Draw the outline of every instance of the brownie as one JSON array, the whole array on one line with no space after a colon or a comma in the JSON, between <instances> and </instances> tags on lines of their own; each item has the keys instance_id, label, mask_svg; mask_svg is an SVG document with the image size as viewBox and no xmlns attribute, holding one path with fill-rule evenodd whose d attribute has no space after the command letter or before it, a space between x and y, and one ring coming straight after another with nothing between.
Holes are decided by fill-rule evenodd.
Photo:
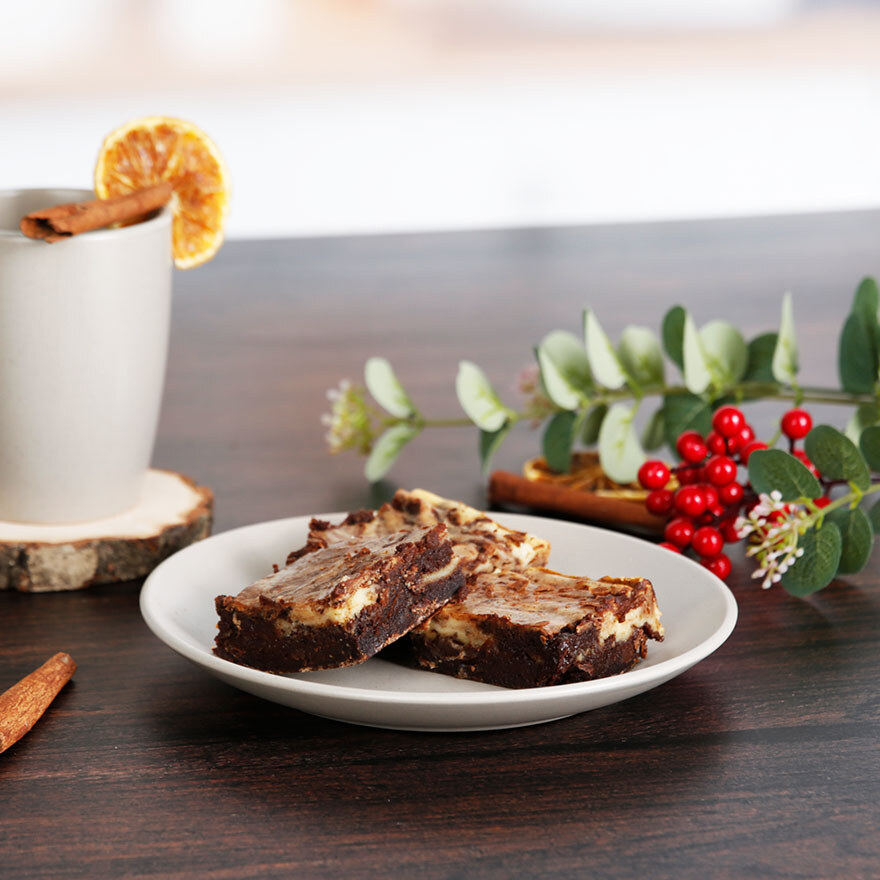
<instances>
[{"instance_id":1,"label":"brownie","mask_svg":"<svg viewBox=\"0 0 880 880\"><path fill-rule=\"evenodd\" d=\"M250 586L236 596L217 596L215 606L220 619L214 652L224 659L273 672L296 672L348 666L362 662L430 616L461 587L465 579L444 524L427 528L349 539L318 548L292 560L290 564Z\"/></svg>"},{"instance_id":2,"label":"brownie","mask_svg":"<svg viewBox=\"0 0 880 880\"><path fill-rule=\"evenodd\" d=\"M646 655L648 637L662 641L663 631L652 584L643 578L603 578L596 580L559 574L543 567L477 574L457 596L407 636L415 661L425 669L511 688L537 687L594 679L624 672Z\"/></svg>"},{"instance_id":3,"label":"brownie","mask_svg":"<svg viewBox=\"0 0 880 880\"><path fill-rule=\"evenodd\" d=\"M511 568L517 569L546 563L550 552L549 542L524 532L506 528L495 522L483 512L460 502L450 500L421 489L411 491L398 490L390 503L382 506L378 511L364 510L351 513L338 526L322 520L312 520L306 545L288 556L289 563L319 549L356 538L376 537L408 529L423 528L443 524L447 527L456 556L460 558L466 578L479 573Z\"/></svg>"}]
</instances>

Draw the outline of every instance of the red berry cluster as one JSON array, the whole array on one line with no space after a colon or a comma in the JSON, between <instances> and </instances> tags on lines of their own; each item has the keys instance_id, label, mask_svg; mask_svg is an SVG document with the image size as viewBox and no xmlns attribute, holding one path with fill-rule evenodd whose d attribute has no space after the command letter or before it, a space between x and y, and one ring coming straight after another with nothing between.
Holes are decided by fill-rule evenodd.
<instances>
[{"instance_id":1,"label":"red berry cluster","mask_svg":"<svg viewBox=\"0 0 880 880\"><path fill-rule=\"evenodd\" d=\"M739 467L746 465L752 453L768 446L755 438L754 431L738 408L724 405L715 412L712 423L713 429L705 438L695 431L684 432L678 438L676 448L682 462L671 469L661 461L646 461L637 473L640 484L649 491L645 503L651 513L668 518L661 546L676 552L691 548L704 566L723 580L730 574L731 561L723 551L724 544L740 540L734 523L742 508L756 501L754 493L738 479ZM782 417L782 431L790 440L792 453L812 468L803 451L795 450L795 442L808 434L812 426L812 418L804 410L792 409ZM674 473L679 485L675 490L667 488Z\"/></svg>"}]
</instances>

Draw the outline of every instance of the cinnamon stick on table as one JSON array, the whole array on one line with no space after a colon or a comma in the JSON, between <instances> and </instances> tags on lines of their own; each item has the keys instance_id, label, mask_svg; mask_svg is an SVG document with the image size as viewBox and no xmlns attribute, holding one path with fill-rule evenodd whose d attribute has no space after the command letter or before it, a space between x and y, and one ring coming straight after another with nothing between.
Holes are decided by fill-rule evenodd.
<instances>
[{"instance_id":1,"label":"cinnamon stick on table","mask_svg":"<svg viewBox=\"0 0 880 880\"><path fill-rule=\"evenodd\" d=\"M145 219L148 214L164 206L171 198L173 187L169 182L163 182L125 195L107 199L63 204L32 212L20 220L20 230L28 237L53 242L81 233L105 227L117 223L126 223Z\"/></svg>"},{"instance_id":2,"label":"cinnamon stick on table","mask_svg":"<svg viewBox=\"0 0 880 880\"><path fill-rule=\"evenodd\" d=\"M595 493L539 480L531 480L512 473L497 470L489 477L489 506L512 505L620 526L628 526L662 533L665 524L664 520L649 513L642 503L599 495Z\"/></svg>"},{"instance_id":3,"label":"cinnamon stick on table","mask_svg":"<svg viewBox=\"0 0 880 880\"><path fill-rule=\"evenodd\" d=\"M0 695L0 754L7 749L29 732L76 670L76 664L70 655L60 651L34 671Z\"/></svg>"}]
</instances>

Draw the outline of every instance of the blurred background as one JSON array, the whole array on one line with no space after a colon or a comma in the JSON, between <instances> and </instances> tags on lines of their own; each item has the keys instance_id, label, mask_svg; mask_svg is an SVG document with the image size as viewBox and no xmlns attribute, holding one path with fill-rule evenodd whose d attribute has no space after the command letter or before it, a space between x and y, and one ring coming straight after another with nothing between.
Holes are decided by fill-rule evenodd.
<instances>
[{"instance_id":1,"label":"blurred background","mask_svg":"<svg viewBox=\"0 0 880 880\"><path fill-rule=\"evenodd\" d=\"M97 149L104 134L135 116L159 114L189 118L213 136L230 165L234 188L229 236L241 238L649 220L836 210L880 206L880 5L852 0L300 0L43 0L39 3L0 0L0 187L89 185Z\"/></svg>"}]
</instances>

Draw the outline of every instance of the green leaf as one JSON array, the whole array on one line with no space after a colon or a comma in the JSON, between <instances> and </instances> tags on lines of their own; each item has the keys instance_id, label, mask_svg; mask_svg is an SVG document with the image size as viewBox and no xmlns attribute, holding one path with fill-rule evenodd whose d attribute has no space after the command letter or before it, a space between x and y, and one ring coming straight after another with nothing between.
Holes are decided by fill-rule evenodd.
<instances>
[{"instance_id":1,"label":"green leaf","mask_svg":"<svg viewBox=\"0 0 880 880\"><path fill-rule=\"evenodd\" d=\"M866 277L860 283L856 291L852 305L851 312L861 314L867 321L876 320L880 306L880 293L878 289L877 281L871 277Z\"/></svg>"},{"instance_id":2,"label":"green leaf","mask_svg":"<svg viewBox=\"0 0 880 880\"><path fill-rule=\"evenodd\" d=\"M876 534L880 533L880 502L876 502L871 508L868 513L868 517L874 532Z\"/></svg>"},{"instance_id":3,"label":"green leaf","mask_svg":"<svg viewBox=\"0 0 880 880\"><path fill-rule=\"evenodd\" d=\"M664 407L659 407L651 416L642 433L642 445L645 450L652 451L657 449L662 446L665 440L665 411Z\"/></svg>"},{"instance_id":4,"label":"green leaf","mask_svg":"<svg viewBox=\"0 0 880 880\"><path fill-rule=\"evenodd\" d=\"M819 425L811 430L804 442L805 451L810 460L825 478L833 480L845 480L853 483L864 491L870 486L870 473L864 457L852 441L836 429L827 425Z\"/></svg>"},{"instance_id":5,"label":"green leaf","mask_svg":"<svg viewBox=\"0 0 880 880\"><path fill-rule=\"evenodd\" d=\"M726 387L739 381L745 373L748 362L748 348L740 332L732 325L723 321L718 320L710 322L700 329L699 334L702 350L715 385L719 387Z\"/></svg>"},{"instance_id":6,"label":"green leaf","mask_svg":"<svg viewBox=\"0 0 880 880\"><path fill-rule=\"evenodd\" d=\"M793 595L801 597L809 595L822 589L834 579L840 561L842 541L840 531L834 523L826 520L820 529L811 529L801 536L798 543L805 552L784 575L781 582L786 591ZM753 457L756 453L749 460L750 465Z\"/></svg>"},{"instance_id":7,"label":"green leaf","mask_svg":"<svg viewBox=\"0 0 880 880\"><path fill-rule=\"evenodd\" d=\"M550 469L559 473L569 472L571 463L571 453L574 440L577 415L569 411L557 412L549 421L543 436L543 454Z\"/></svg>"},{"instance_id":8,"label":"green leaf","mask_svg":"<svg viewBox=\"0 0 880 880\"><path fill-rule=\"evenodd\" d=\"M744 381L767 382L775 381L772 368L773 355L777 345L778 333L770 332L754 337L748 344L748 361L746 371L743 377Z\"/></svg>"},{"instance_id":9,"label":"green leaf","mask_svg":"<svg viewBox=\"0 0 880 880\"><path fill-rule=\"evenodd\" d=\"M591 408L584 419L581 434L581 442L585 445L592 445L597 442L601 425L608 411L608 404L599 404Z\"/></svg>"},{"instance_id":10,"label":"green leaf","mask_svg":"<svg viewBox=\"0 0 880 880\"><path fill-rule=\"evenodd\" d=\"M627 378L624 372L620 361L609 338L602 328L592 311L588 309L584 313L584 326L586 349L592 372L598 382L610 389L617 389L624 385Z\"/></svg>"},{"instance_id":11,"label":"green leaf","mask_svg":"<svg viewBox=\"0 0 880 880\"><path fill-rule=\"evenodd\" d=\"M859 442L859 446L867 464L873 471L880 471L880 427L876 426L869 426L863 430Z\"/></svg>"},{"instance_id":12,"label":"green leaf","mask_svg":"<svg viewBox=\"0 0 880 880\"><path fill-rule=\"evenodd\" d=\"M838 566L837 573L841 575L857 573L863 569L871 555L873 545L874 533L868 516L859 508L852 509L837 509L827 516L827 520L834 523L838 527L841 537L841 554Z\"/></svg>"},{"instance_id":13,"label":"green leaf","mask_svg":"<svg viewBox=\"0 0 880 880\"><path fill-rule=\"evenodd\" d=\"M493 432L489 432L481 430L479 437L479 453L481 465L481 471L484 477L488 476L491 460L511 428L513 423L512 421L508 421L499 429Z\"/></svg>"},{"instance_id":14,"label":"green leaf","mask_svg":"<svg viewBox=\"0 0 880 880\"><path fill-rule=\"evenodd\" d=\"M414 405L396 376L390 363L387 359L379 357L371 357L366 362L364 372L365 383L368 390L377 403L392 415L401 418L407 418L416 412Z\"/></svg>"},{"instance_id":15,"label":"green leaf","mask_svg":"<svg viewBox=\"0 0 880 880\"><path fill-rule=\"evenodd\" d=\"M609 411L602 424L599 435L598 444L600 463L607 476L619 483L623 484L635 481L639 467L646 459L633 425L634 411L626 404L615 404Z\"/></svg>"},{"instance_id":16,"label":"green leaf","mask_svg":"<svg viewBox=\"0 0 880 880\"><path fill-rule=\"evenodd\" d=\"M865 429L880 422L880 407L875 403L867 403L858 406L847 424L844 433L852 442L858 445L862 434ZM869 458L869 465L876 470L879 468L872 464ZM863 454L867 455L862 448Z\"/></svg>"},{"instance_id":17,"label":"green leaf","mask_svg":"<svg viewBox=\"0 0 880 880\"><path fill-rule=\"evenodd\" d=\"M628 326L622 332L618 347L618 355L625 371L640 385L664 384L664 363L660 344L653 332L648 328L637 326Z\"/></svg>"},{"instance_id":18,"label":"green leaf","mask_svg":"<svg viewBox=\"0 0 880 880\"><path fill-rule=\"evenodd\" d=\"M364 472L367 479L371 482L375 482L381 479L390 469L404 446L409 442L419 433L419 429L407 424L397 424L387 429L376 441L366 462Z\"/></svg>"},{"instance_id":19,"label":"green leaf","mask_svg":"<svg viewBox=\"0 0 880 880\"><path fill-rule=\"evenodd\" d=\"M686 313L684 326L683 349L685 384L689 391L695 394L703 393L709 386L712 379L709 363L703 348L700 337L692 318L689 313Z\"/></svg>"},{"instance_id":20,"label":"green leaf","mask_svg":"<svg viewBox=\"0 0 880 880\"><path fill-rule=\"evenodd\" d=\"M584 396L593 386L592 377L586 351L581 341L573 334L562 330L548 333L539 345L536 352L545 391L553 403L566 410L576 410L582 403Z\"/></svg>"},{"instance_id":21,"label":"green leaf","mask_svg":"<svg viewBox=\"0 0 880 880\"><path fill-rule=\"evenodd\" d=\"M667 312L663 319L661 332L664 350L673 362L682 370L684 365L683 354L683 340L686 312L683 307L676 305Z\"/></svg>"},{"instance_id":22,"label":"green leaf","mask_svg":"<svg viewBox=\"0 0 880 880\"><path fill-rule=\"evenodd\" d=\"M753 452L748 461L748 471L750 482L756 492L769 494L776 489L781 493L783 501L791 501L801 497L816 498L822 494L822 487L810 471L797 459L788 453L778 449L770 449Z\"/></svg>"},{"instance_id":23,"label":"green leaf","mask_svg":"<svg viewBox=\"0 0 880 880\"><path fill-rule=\"evenodd\" d=\"M491 433L500 429L508 419L509 413L496 394L484 372L476 365L468 361L461 361L456 379L456 391L459 402L467 415L480 429Z\"/></svg>"},{"instance_id":24,"label":"green leaf","mask_svg":"<svg viewBox=\"0 0 880 880\"><path fill-rule=\"evenodd\" d=\"M704 436L711 432L713 411L710 405L698 396L690 394L665 395L663 405L665 425L665 435L666 441L670 448L674 449L679 435L685 431L694 430Z\"/></svg>"},{"instance_id":25,"label":"green leaf","mask_svg":"<svg viewBox=\"0 0 880 880\"><path fill-rule=\"evenodd\" d=\"M873 324L862 314L853 311L845 321L840 336L838 354L838 366L840 379L843 389L851 393L871 393L874 389L878 374L878 359L876 335L877 317L873 317Z\"/></svg>"},{"instance_id":26,"label":"green leaf","mask_svg":"<svg viewBox=\"0 0 880 880\"><path fill-rule=\"evenodd\" d=\"M783 298L780 322L780 328L772 362L772 372L776 381L782 384L793 385L799 369L798 358L798 350L793 315L792 297L790 293L786 293Z\"/></svg>"}]
</instances>

